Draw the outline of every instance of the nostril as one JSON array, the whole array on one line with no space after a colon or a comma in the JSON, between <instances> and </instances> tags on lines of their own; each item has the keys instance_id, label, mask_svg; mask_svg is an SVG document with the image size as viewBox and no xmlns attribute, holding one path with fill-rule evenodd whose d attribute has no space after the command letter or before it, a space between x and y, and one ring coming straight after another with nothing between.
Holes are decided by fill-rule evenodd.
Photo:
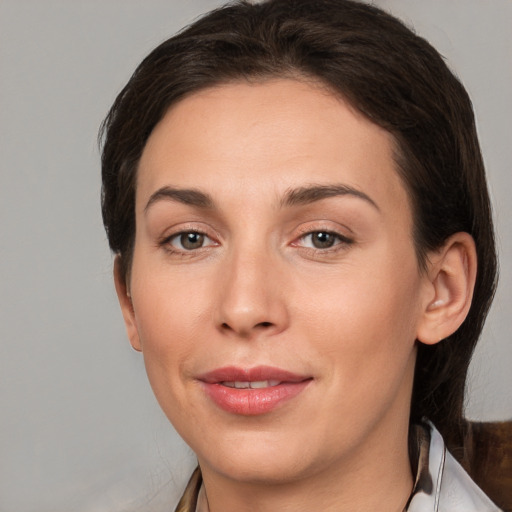
<instances>
[{"instance_id":1,"label":"nostril","mask_svg":"<svg viewBox=\"0 0 512 512\"><path fill-rule=\"evenodd\" d=\"M249 336L252 330L266 330L270 328L275 326L274 322L264 321L262 322L258 322L254 324L248 325L233 325L228 322L224 322L220 325L220 329L226 332L231 331L236 332L244 337Z\"/></svg>"}]
</instances>

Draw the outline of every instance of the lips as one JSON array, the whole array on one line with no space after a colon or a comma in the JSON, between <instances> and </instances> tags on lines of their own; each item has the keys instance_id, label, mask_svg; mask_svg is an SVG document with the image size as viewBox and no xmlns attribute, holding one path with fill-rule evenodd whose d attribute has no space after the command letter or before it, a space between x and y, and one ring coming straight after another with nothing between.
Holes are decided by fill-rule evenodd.
<instances>
[{"instance_id":1,"label":"lips","mask_svg":"<svg viewBox=\"0 0 512 512\"><path fill-rule=\"evenodd\" d=\"M268 413L290 400L298 396L312 381L312 377L304 375L295 374L282 369L264 366L249 369L243 369L235 367L228 367L220 368L199 376L198 379L202 384L207 396L219 407L225 411L235 414L250 416Z\"/></svg>"}]
</instances>

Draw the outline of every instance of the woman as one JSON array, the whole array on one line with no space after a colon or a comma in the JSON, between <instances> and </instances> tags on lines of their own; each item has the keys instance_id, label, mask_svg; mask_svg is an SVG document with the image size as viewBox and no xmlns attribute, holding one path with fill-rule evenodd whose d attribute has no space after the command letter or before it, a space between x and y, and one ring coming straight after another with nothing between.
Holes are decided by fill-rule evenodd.
<instances>
[{"instance_id":1,"label":"woman","mask_svg":"<svg viewBox=\"0 0 512 512\"><path fill-rule=\"evenodd\" d=\"M195 511L293 510L468 511L498 510L445 449L462 458L462 406L467 368L495 289L496 259L489 201L470 99L434 49L391 16L369 5L343 0L271 0L260 4L236 3L210 13L154 50L141 64L114 103L103 126L103 217L115 261L116 288L132 346L143 353L149 380L159 402L172 424L197 455L199 465L177 509Z\"/></svg>"}]
</instances>

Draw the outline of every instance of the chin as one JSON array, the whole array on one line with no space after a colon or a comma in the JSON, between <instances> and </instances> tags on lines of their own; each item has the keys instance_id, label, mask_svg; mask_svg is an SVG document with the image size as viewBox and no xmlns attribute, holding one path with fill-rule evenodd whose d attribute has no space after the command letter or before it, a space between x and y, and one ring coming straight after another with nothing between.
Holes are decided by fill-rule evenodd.
<instances>
[{"instance_id":1,"label":"chin","mask_svg":"<svg viewBox=\"0 0 512 512\"><path fill-rule=\"evenodd\" d=\"M307 475L315 465L304 448L306 445L303 439L292 439L288 436L274 433L272 439L258 435L256 439L252 436L232 436L227 443L218 442L214 453L211 449L212 445L204 446L204 452L200 449L196 451L201 467L208 466L227 478L241 482L256 484L278 484L299 479ZM206 457L200 456L202 451Z\"/></svg>"},{"instance_id":2,"label":"chin","mask_svg":"<svg viewBox=\"0 0 512 512\"><path fill-rule=\"evenodd\" d=\"M304 476L308 472L302 467L297 467L297 460L291 460L288 463L286 457L281 457L280 462L273 457L262 461L261 454L258 459L246 460L236 456L228 460L214 461L214 464L218 462L214 467L217 473L225 476L223 477L242 483L257 485L258 484L272 485L281 484L298 480ZM204 463L200 461L200 467Z\"/></svg>"}]
</instances>

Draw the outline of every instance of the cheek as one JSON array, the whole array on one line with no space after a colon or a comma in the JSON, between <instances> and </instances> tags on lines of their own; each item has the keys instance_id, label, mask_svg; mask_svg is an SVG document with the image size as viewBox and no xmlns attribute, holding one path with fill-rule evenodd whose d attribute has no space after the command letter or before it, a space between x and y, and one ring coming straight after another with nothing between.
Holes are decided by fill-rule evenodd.
<instances>
[{"instance_id":1,"label":"cheek","mask_svg":"<svg viewBox=\"0 0 512 512\"><path fill-rule=\"evenodd\" d=\"M196 332L204 322L209 309L208 298L211 294L207 288L207 280L184 273L169 270L165 262L159 264L152 262L145 264L143 260L133 272L132 291L138 329L141 336L141 342L151 349L165 351L172 347L178 353L187 349L187 345L198 333Z\"/></svg>"},{"instance_id":2,"label":"cheek","mask_svg":"<svg viewBox=\"0 0 512 512\"><path fill-rule=\"evenodd\" d=\"M161 408L169 420L180 433L187 443L191 442L188 437L191 424L201 424L201 418L198 409L190 408L187 397L187 388L189 384L190 362L201 348L201 331L196 324L190 323L191 313L191 304L176 298L174 294L153 292L147 291L152 300L141 301L141 306L136 315L145 367L149 382L155 396Z\"/></svg>"},{"instance_id":3,"label":"cheek","mask_svg":"<svg viewBox=\"0 0 512 512\"><path fill-rule=\"evenodd\" d=\"M151 384L159 400L162 393L179 393L183 375L187 373L186 364L194 353L201 349L201 344L206 326L205 318L208 314L208 307L205 301L206 293L189 282L184 282L175 276L171 279L165 272L134 272L132 290L134 301L135 319L141 343L147 373Z\"/></svg>"},{"instance_id":4,"label":"cheek","mask_svg":"<svg viewBox=\"0 0 512 512\"><path fill-rule=\"evenodd\" d=\"M421 281L414 256L403 259L399 266L393 257L381 255L373 261L349 268L346 272L324 279L325 286L316 288L316 292L305 294L299 302L310 305L302 311L300 316L306 319L303 327L308 334L308 338L318 340L319 355L324 358L333 373L343 373L359 381L362 374L368 375L370 380L384 378L394 367L398 375L407 364L415 345L416 329L420 311L419 302Z\"/></svg>"}]
</instances>

